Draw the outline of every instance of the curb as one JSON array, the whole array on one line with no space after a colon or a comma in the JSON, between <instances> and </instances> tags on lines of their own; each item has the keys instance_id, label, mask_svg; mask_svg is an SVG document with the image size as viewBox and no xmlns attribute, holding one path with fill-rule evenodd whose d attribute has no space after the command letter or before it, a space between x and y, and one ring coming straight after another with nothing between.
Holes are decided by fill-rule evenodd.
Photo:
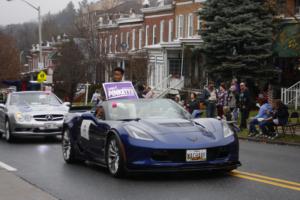
<instances>
[{"instance_id":1,"label":"curb","mask_svg":"<svg viewBox=\"0 0 300 200\"><path fill-rule=\"evenodd\" d=\"M295 146L300 147L300 143L285 142L281 141L273 141L265 139L253 138L247 137L243 137L239 136L238 137L240 140L244 140L256 142L271 144L286 145L291 146Z\"/></svg>"}]
</instances>

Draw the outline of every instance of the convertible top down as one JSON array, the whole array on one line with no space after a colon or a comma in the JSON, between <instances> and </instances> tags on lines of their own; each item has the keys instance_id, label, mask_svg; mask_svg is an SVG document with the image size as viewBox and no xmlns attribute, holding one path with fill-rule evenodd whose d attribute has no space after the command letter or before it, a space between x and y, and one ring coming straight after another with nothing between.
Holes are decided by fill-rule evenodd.
<instances>
[{"instance_id":1,"label":"convertible top down","mask_svg":"<svg viewBox=\"0 0 300 200\"><path fill-rule=\"evenodd\" d=\"M141 100L111 100L103 102L100 107L101 115L100 117L92 111L73 113L69 113L65 119L64 123L62 144L64 160L68 163L78 162L88 160L106 167L113 176L118 177L122 176L128 172L165 171L191 171L214 170L230 171L240 166L239 157L239 144L236 134L226 122L217 119L207 118L192 119L190 114L177 104L171 100L165 99Z\"/></svg>"}]
</instances>

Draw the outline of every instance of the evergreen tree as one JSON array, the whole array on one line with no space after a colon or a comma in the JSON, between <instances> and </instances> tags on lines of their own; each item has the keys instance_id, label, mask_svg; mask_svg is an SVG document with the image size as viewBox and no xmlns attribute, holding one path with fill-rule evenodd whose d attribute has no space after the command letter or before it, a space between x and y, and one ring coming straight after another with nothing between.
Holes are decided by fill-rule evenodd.
<instances>
[{"instance_id":1,"label":"evergreen tree","mask_svg":"<svg viewBox=\"0 0 300 200\"><path fill-rule=\"evenodd\" d=\"M207 0L204 7L200 12L200 18L205 22L204 27L201 33L204 43L202 50L206 56L206 66L211 77L220 76L225 80L228 80L234 76L243 79L253 79L259 81L267 81L273 78L276 73L272 63L272 44L273 30L272 23L273 17L271 12L265 1L257 0Z\"/></svg>"}]
</instances>

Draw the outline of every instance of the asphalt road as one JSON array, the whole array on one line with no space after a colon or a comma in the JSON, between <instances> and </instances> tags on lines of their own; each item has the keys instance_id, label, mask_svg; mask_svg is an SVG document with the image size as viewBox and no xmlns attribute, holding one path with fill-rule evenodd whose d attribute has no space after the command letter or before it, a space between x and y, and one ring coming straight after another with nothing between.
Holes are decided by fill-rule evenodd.
<instances>
[{"instance_id":1,"label":"asphalt road","mask_svg":"<svg viewBox=\"0 0 300 200\"><path fill-rule=\"evenodd\" d=\"M298 147L264 144L242 141L240 143L240 159L243 165L235 173L226 175L204 174L206 173L154 175L156 174L137 176L125 179L116 179L111 177L105 169L90 164L76 165L71 165L65 164L62 158L60 143L56 141L47 141L42 139L27 140L13 144L9 144L0 139L0 161L9 165L17 169L14 173L18 176L59 199L66 200L193 200L206 199L215 200L220 199L227 200L241 199L245 200L262 199L270 200L283 199L296 200L300 199L300 148Z\"/></svg>"}]
</instances>

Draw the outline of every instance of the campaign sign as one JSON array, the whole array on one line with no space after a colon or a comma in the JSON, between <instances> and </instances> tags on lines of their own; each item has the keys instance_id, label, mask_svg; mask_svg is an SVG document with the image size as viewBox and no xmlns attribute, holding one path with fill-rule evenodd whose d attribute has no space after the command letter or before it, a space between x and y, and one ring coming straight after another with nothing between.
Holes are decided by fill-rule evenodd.
<instances>
[{"instance_id":1,"label":"campaign sign","mask_svg":"<svg viewBox=\"0 0 300 200\"><path fill-rule=\"evenodd\" d=\"M107 100L116 99L138 99L138 97L134 87L133 88L132 82L127 81L125 82L115 82L103 83L103 87L105 92L105 95Z\"/></svg>"}]
</instances>

